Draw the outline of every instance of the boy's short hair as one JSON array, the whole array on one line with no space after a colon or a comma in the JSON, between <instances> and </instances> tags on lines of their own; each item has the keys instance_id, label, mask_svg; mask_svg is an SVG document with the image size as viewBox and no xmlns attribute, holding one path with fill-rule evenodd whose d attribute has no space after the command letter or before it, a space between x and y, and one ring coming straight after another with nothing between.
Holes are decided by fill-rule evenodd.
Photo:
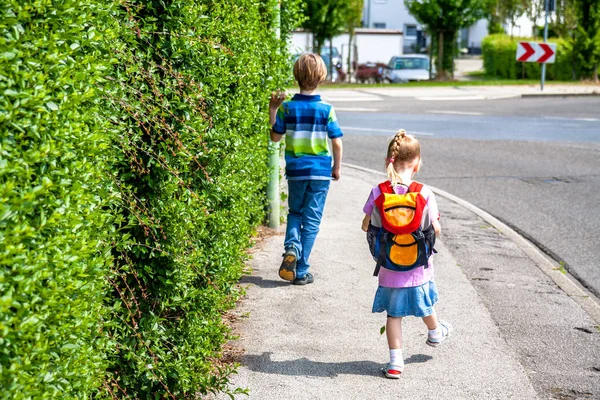
<instances>
[{"instance_id":1,"label":"boy's short hair","mask_svg":"<svg viewBox=\"0 0 600 400\"><path fill-rule=\"evenodd\" d=\"M301 90L314 90L327 78L327 69L323 60L318 54L310 53L303 53L296 62L293 68L293 74Z\"/></svg>"}]
</instances>

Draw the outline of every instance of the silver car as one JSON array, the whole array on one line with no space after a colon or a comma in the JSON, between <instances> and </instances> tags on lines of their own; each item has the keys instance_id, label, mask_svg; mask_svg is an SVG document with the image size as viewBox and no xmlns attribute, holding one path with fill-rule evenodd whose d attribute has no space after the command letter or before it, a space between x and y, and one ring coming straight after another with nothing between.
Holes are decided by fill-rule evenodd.
<instances>
[{"instance_id":1,"label":"silver car","mask_svg":"<svg viewBox=\"0 0 600 400\"><path fill-rule=\"evenodd\" d=\"M384 72L384 79L385 79L393 83L400 83L412 81L425 81L430 79L430 58L426 55L405 55L401 56L393 56ZM432 75L433 77L435 74L435 68Z\"/></svg>"}]
</instances>

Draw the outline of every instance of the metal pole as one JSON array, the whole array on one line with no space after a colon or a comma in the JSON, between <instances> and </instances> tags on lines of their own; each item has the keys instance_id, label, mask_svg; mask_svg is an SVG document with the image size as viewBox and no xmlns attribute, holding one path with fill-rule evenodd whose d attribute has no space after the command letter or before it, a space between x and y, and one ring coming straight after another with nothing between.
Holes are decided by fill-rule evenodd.
<instances>
[{"instance_id":1,"label":"metal pole","mask_svg":"<svg viewBox=\"0 0 600 400\"><path fill-rule=\"evenodd\" d=\"M544 4L545 6L545 17L544 38L544 43L546 43L548 38L548 29L549 7L549 1L551 0L545 0ZM542 68L541 87L541 91L545 90L544 89L544 85L546 77L546 63L542 63Z\"/></svg>"},{"instance_id":2,"label":"metal pole","mask_svg":"<svg viewBox=\"0 0 600 400\"><path fill-rule=\"evenodd\" d=\"M280 160L279 143L275 142L269 141L268 146L268 159L269 179L267 185L268 215L268 227L278 230L280 222L280 200L279 186ZM274 30L277 41L280 39L280 1L278 1L275 9Z\"/></svg>"}]
</instances>

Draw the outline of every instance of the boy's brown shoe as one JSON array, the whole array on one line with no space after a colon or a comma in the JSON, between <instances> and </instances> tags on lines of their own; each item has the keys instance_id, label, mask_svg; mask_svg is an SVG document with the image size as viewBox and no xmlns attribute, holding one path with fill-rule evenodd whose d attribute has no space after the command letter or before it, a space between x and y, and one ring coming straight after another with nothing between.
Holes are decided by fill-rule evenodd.
<instances>
[{"instance_id":1,"label":"boy's brown shoe","mask_svg":"<svg viewBox=\"0 0 600 400\"><path fill-rule=\"evenodd\" d=\"M279 276L283 279L289 281L294 281L296 277L296 269L297 257L294 249L292 248L287 250L283 255L283 260L279 269Z\"/></svg>"}]
</instances>

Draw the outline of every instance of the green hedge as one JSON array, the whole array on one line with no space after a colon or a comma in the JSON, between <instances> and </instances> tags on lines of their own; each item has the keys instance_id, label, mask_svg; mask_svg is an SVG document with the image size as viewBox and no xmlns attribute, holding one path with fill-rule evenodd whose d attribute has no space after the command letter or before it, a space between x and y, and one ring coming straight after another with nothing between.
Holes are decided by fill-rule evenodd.
<instances>
[{"instance_id":1,"label":"green hedge","mask_svg":"<svg viewBox=\"0 0 600 400\"><path fill-rule=\"evenodd\" d=\"M107 0L8 0L0 11L0 127L1 131L0 166L0 382L2 399L75 398L196 398L210 392L225 390L232 368L217 362L230 333L221 318L240 296L237 286L252 234L264 215L265 197L268 93L289 80L289 58L284 52L285 37L278 41L273 34L275 0L260 2L252 0L169 0L138 3ZM287 32L298 19L298 0L285 0L281 9L282 32Z\"/></svg>"},{"instance_id":2,"label":"green hedge","mask_svg":"<svg viewBox=\"0 0 600 400\"><path fill-rule=\"evenodd\" d=\"M99 111L97 85L109 66L101 50L103 45L92 21L97 18L95 6L89 0L71 0L62 2L6 0L0 10L0 325L0 398L9 399L74 398L101 385L107 363L108 339L101 331L106 289L105 274L110 260L103 234L111 220L105 209L109 196L104 196L108 173L108 139L104 134L104 123L96 117Z\"/></svg>"},{"instance_id":3,"label":"green hedge","mask_svg":"<svg viewBox=\"0 0 600 400\"><path fill-rule=\"evenodd\" d=\"M516 55L517 43L520 41L532 41L532 38L510 38L510 36L502 34L488 35L482 42L483 63L486 75L503 78L512 79L540 79L541 75L541 64L535 63L524 63L516 61ZM565 81L576 79L580 75L577 70L573 61L572 50L570 43L562 39L550 39L549 42L557 44L557 51L556 62L552 64L547 64L547 79Z\"/></svg>"}]
</instances>

